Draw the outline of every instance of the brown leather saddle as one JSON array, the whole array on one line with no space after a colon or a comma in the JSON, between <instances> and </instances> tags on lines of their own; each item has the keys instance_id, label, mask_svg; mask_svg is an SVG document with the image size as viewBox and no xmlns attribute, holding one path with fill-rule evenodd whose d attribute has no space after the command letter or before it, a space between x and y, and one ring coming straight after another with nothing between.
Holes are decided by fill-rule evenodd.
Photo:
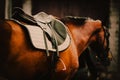
<instances>
[{"instance_id":1,"label":"brown leather saddle","mask_svg":"<svg viewBox=\"0 0 120 80\"><path fill-rule=\"evenodd\" d=\"M37 40L34 41L34 38L33 39L32 37L34 37L33 32L34 33L32 30L35 29L40 31L38 31L40 34L41 32L44 38L43 44L45 45L44 48L40 47L36 47L38 48L45 49L47 49L47 53L49 51L57 51L57 52L61 51L65 49L69 46L70 42L70 38L67 32L66 26L59 20L54 17L51 15L49 15L43 12L41 12L33 16L31 15L26 14L21 8L15 8L14 11L12 18L17 22L22 25L26 27L26 25L21 23L22 22L29 24L27 25L27 29L30 30L32 31L30 31L29 31L32 39L34 45L38 44L34 42ZM49 44L50 42L52 47L50 48L49 49L49 45L48 42ZM39 34L38 36L40 36ZM37 27L34 27L35 26ZM39 44L39 41L38 42Z\"/></svg>"}]
</instances>

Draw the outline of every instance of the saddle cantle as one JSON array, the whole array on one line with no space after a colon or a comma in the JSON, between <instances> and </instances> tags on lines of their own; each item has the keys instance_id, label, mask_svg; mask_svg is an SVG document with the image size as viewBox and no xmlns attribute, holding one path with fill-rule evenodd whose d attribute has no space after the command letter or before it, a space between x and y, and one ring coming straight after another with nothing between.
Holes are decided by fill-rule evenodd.
<instances>
[{"instance_id":1,"label":"saddle cantle","mask_svg":"<svg viewBox=\"0 0 120 80\"><path fill-rule=\"evenodd\" d=\"M27 28L28 32L29 32L30 38L32 43L35 48L42 49L46 50L46 48L50 51L56 51L56 47L58 50L59 51L61 51L65 49L69 46L70 42L70 37L68 33L67 32L66 26L59 20L54 17L51 15L49 15L43 12L41 12L33 16L31 15L26 14L23 10L19 8L15 8L14 14L13 14L12 18L21 25L22 25ZM28 23L26 24L24 24L20 22Z\"/></svg>"},{"instance_id":2,"label":"saddle cantle","mask_svg":"<svg viewBox=\"0 0 120 80\"><path fill-rule=\"evenodd\" d=\"M33 15L29 15L24 12L21 8L17 7L13 9L15 10L14 11L12 17L13 19L27 23L31 25L36 25L36 22L32 16Z\"/></svg>"}]
</instances>

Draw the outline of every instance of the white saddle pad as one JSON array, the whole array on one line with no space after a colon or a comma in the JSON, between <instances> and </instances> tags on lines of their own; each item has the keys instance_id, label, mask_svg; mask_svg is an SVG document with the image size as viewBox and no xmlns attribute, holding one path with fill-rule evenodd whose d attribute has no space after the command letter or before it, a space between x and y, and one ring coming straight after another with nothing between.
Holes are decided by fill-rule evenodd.
<instances>
[{"instance_id":1,"label":"white saddle pad","mask_svg":"<svg viewBox=\"0 0 120 80\"><path fill-rule=\"evenodd\" d=\"M30 37L32 43L34 47L40 49L44 49L45 50L46 49L45 44L43 33L42 29L40 27L31 25L24 25L28 30ZM58 50L61 51L66 49L69 45L71 40L70 41L70 37L67 33L67 36L65 40L62 44L58 46ZM53 49L52 46L51 42L47 39L47 38L46 36L47 42L48 50L52 51L56 51L56 49Z\"/></svg>"}]
</instances>

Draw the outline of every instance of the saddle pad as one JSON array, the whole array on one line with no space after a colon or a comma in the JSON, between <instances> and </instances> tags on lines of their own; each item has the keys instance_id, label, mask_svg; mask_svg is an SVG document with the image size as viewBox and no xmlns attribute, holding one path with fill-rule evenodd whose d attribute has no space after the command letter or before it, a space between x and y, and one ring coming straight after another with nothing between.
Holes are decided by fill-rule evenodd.
<instances>
[{"instance_id":1,"label":"saddle pad","mask_svg":"<svg viewBox=\"0 0 120 80\"><path fill-rule=\"evenodd\" d=\"M40 27L32 25L24 25L27 29L29 33L30 37L32 43L35 48L40 49L46 50L44 38L43 31ZM70 42L70 37L67 33L67 36L65 40L62 44L58 46L58 50L60 51L64 50L69 46ZM48 39L47 37L46 37L48 49L50 51L55 51L57 50L52 48L52 44Z\"/></svg>"}]
</instances>

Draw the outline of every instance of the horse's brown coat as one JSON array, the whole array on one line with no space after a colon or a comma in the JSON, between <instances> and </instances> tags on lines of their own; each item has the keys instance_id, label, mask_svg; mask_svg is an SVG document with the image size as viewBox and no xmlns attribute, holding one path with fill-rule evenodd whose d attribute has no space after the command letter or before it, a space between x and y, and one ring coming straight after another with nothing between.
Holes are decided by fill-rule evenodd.
<instances>
[{"instance_id":1,"label":"horse's brown coat","mask_svg":"<svg viewBox=\"0 0 120 80\"><path fill-rule=\"evenodd\" d=\"M81 54L88 46L89 44L95 40L96 40L96 34L92 34L97 30L100 30L101 28L101 21L99 20L93 20L89 19L87 20L86 20L85 24L80 26L79 25L75 25L71 23L66 23L64 24L68 27L70 36L71 36L71 42L69 47L65 50L61 52L60 53L60 57L56 64L54 69L54 73L51 72L51 66L49 59L48 59L44 50L39 50L32 47L27 33L26 30L24 30L22 26L21 26L15 22L10 20L6 20L4 23L0 22L0 55L1 53L0 60L0 75L4 77L11 80L52 80L70 80L76 71L79 65L78 62L78 58ZM50 71L50 74L47 73L49 73ZM48 79L46 78L49 77Z\"/></svg>"}]
</instances>

